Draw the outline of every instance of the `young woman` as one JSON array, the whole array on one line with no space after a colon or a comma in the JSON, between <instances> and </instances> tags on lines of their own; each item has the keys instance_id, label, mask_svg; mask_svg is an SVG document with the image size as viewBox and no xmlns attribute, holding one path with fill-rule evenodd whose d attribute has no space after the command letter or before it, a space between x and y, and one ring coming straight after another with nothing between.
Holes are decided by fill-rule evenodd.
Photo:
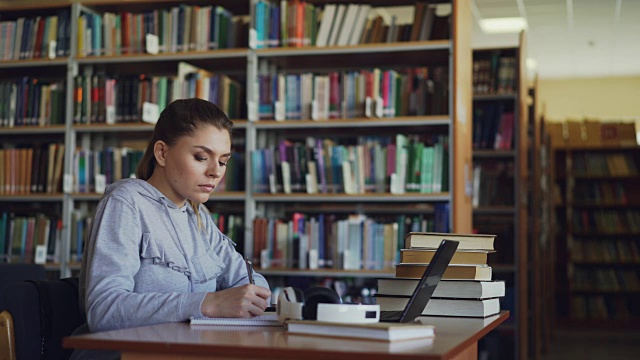
<instances>
[{"instance_id":1,"label":"young woman","mask_svg":"<svg viewBox=\"0 0 640 360\"><path fill-rule=\"evenodd\" d=\"M260 274L254 274L255 285L250 284L246 266L241 255L234 249L234 243L217 228L204 205L225 173L226 165L230 158L232 123L223 112L210 102L198 99L175 100L161 114L136 174L137 178L118 181L108 187L96 210L90 238L86 245L80 275L80 300L82 308L86 311L88 331L95 332L114 329L188 320L191 316L228 317L250 317L262 314L267 306L271 293L267 282Z\"/></svg>"}]
</instances>

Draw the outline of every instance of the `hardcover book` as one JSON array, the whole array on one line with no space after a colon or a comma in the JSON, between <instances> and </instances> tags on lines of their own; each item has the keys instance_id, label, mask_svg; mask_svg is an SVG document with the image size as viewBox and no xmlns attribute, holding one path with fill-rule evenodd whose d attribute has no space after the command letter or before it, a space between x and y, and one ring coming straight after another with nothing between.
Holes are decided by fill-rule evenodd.
<instances>
[{"instance_id":1,"label":"hardcover book","mask_svg":"<svg viewBox=\"0 0 640 360\"><path fill-rule=\"evenodd\" d=\"M483 299L449 299L431 298L422 313L422 316L443 316L466 317L485 317L497 314L500 310L499 298ZM380 305L381 311L398 311L404 309L410 296L398 296L384 295L376 294L376 302Z\"/></svg>"},{"instance_id":2,"label":"hardcover book","mask_svg":"<svg viewBox=\"0 0 640 360\"><path fill-rule=\"evenodd\" d=\"M496 235L480 234L463 234L449 233L427 232L410 232L405 236L404 248L437 248L437 247L443 239L447 239L459 241L460 243L458 250L494 250L494 246L493 246Z\"/></svg>"},{"instance_id":3,"label":"hardcover book","mask_svg":"<svg viewBox=\"0 0 640 360\"><path fill-rule=\"evenodd\" d=\"M445 298L485 299L488 298L501 297L505 295L505 281L479 281L457 280L441 280L436 288L432 297ZM378 294L383 295L392 295L411 296L419 279L399 278L380 278L378 281Z\"/></svg>"},{"instance_id":4,"label":"hardcover book","mask_svg":"<svg viewBox=\"0 0 640 360\"><path fill-rule=\"evenodd\" d=\"M484 266L472 265L449 265L446 270L442 279L449 280L457 279L462 280L491 280L492 270L490 266L482 265ZM424 272L428 265L429 264L396 264L396 277L403 278L420 278Z\"/></svg>"},{"instance_id":5,"label":"hardcover book","mask_svg":"<svg viewBox=\"0 0 640 360\"><path fill-rule=\"evenodd\" d=\"M454 255L451 261L451 265L460 264L487 264L487 259L488 251L478 250L476 251L470 250L468 251L457 251ZM400 263L429 263L436 251L436 249L401 249Z\"/></svg>"},{"instance_id":6,"label":"hardcover book","mask_svg":"<svg viewBox=\"0 0 640 360\"><path fill-rule=\"evenodd\" d=\"M380 340L389 341L408 340L422 338L429 338L435 336L435 327L428 325L423 325L419 323L368 323L362 324L342 323L324 322L313 320L293 320L288 323L288 332L292 334L299 334L346 338L359 338L371 340Z\"/></svg>"}]
</instances>

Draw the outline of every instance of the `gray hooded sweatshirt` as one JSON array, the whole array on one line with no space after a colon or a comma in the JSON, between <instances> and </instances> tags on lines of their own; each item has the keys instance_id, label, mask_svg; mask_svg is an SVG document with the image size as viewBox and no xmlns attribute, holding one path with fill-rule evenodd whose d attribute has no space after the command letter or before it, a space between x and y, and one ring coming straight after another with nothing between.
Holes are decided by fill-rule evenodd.
<instances>
[{"instance_id":1,"label":"gray hooded sweatshirt","mask_svg":"<svg viewBox=\"0 0 640 360\"><path fill-rule=\"evenodd\" d=\"M243 285L249 283L246 266L241 255L235 250L233 242L216 227L203 204L199 209L203 228L198 228L197 218L190 204L178 207L158 190L144 180L134 179L125 179L110 185L98 205L89 240L85 247L80 277L80 305L86 312L88 327L91 332L164 323L185 321L192 316L203 316L200 309L206 293ZM268 288L268 283L260 274L253 274L256 285Z\"/></svg>"}]
</instances>

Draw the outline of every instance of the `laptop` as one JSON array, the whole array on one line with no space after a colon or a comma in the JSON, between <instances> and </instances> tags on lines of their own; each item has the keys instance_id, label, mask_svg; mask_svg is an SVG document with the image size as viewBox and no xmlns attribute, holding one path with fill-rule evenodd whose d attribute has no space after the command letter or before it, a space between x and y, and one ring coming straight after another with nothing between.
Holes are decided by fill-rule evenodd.
<instances>
[{"instance_id":1,"label":"laptop","mask_svg":"<svg viewBox=\"0 0 640 360\"><path fill-rule=\"evenodd\" d=\"M399 322L403 323L412 322L421 315L436 288L452 258L459 244L459 241L449 240L443 240L439 246L432 260L427 267L423 275L403 311L380 311L380 322Z\"/></svg>"}]
</instances>

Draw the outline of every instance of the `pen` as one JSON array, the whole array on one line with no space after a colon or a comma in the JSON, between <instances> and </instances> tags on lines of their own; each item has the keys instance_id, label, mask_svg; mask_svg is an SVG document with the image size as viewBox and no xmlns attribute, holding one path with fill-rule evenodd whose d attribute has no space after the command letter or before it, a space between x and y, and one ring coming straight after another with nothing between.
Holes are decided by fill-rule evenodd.
<instances>
[{"instance_id":1,"label":"pen","mask_svg":"<svg viewBox=\"0 0 640 360\"><path fill-rule=\"evenodd\" d=\"M251 284L255 285L255 280L254 282L253 275L252 263L247 256L246 258L245 256L245 261L248 275L249 281Z\"/></svg>"}]
</instances>

